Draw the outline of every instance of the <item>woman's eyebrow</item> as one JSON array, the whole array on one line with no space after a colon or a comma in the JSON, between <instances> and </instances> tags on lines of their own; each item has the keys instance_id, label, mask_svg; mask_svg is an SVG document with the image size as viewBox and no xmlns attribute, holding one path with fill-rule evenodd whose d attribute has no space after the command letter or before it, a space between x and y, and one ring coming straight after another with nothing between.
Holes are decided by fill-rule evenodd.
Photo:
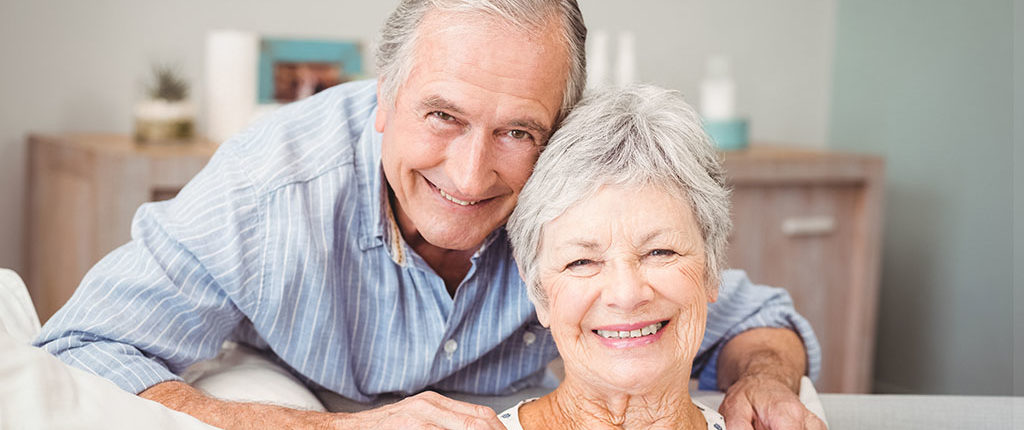
<instances>
[{"instance_id":1,"label":"woman's eyebrow","mask_svg":"<svg viewBox=\"0 0 1024 430\"><path fill-rule=\"evenodd\" d=\"M558 249L577 248L582 248L588 250L596 250L600 248L600 245L596 242L591 240L583 239L572 239L566 242L565 242L558 246Z\"/></svg>"},{"instance_id":2,"label":"woman's eyebrow","mask_svg":"<svg viewBox=\"0 0 1024 430\"><path fill-rule=\"evenodd\" d=\"M637 243L642 246L647 244L657 238L667 233L668 229L664 228L660 228L649 232L643 236L641 238Z\"/></svg>"}]
</instances>

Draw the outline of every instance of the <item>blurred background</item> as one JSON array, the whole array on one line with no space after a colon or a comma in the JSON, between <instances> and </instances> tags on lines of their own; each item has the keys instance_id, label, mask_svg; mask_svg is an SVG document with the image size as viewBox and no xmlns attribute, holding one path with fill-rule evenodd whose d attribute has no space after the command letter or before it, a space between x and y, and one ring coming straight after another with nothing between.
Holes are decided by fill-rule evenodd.
<instances>
[{"instance_id":1,"label":"blurred background","mask_svg":"<svg viewBox=\"0 0 1024 430\"><path fill-rule=\"evenodd\" d=\"M630 2L582 0L581 8L591 32L605 32L613 40L628 31L634 41L634 79L680 90L695 105L710 57L727 55L736 89L736 112L749 120L752 148L770 143L814 150L870 154L884 159L885 170L880 257L876 329L864 335L874 343L871 391L889 393L1024 395L1024 196L1024 172L1022 63L1024 0L647 0ZM191 84L198 135L207 131L204 98L208 91L205 72L207 34L214 29L237 29L270 36L355 40L363 43L364 73L372 77L372 54L366 51L396 1L285 1L1 0L0 15L0 267L28 271L29 177L28 135L88 132L132 134L134 113L154 63L176 63L182 78ZM81 215L71 211L58 216L73 219Z\"/></svg>"}]
</instances>

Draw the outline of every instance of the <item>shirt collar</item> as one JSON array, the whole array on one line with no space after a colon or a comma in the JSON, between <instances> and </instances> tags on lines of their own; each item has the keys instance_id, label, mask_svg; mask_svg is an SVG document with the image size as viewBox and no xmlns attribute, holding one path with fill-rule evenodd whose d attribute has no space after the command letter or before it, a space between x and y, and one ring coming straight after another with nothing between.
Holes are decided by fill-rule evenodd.
<instances>
[{"instance_id":1,"label":"shirt collar","mask_svg":"<svg viewBox=\"0 0 1024 430\"><path fill-rule=\"evenodd\" d=\"M375 126L377 112L375 107L369 119L365 124L356 146L356 157L354 161L355 175L359 190L358 195L360 206L360 233L359 246L364 251L368 249L383 245L382 241L387 227L387 219L385 207L387 203L385 181L381 164L381 152L382 134L376 131Z\"/></svg>"}]
</instances>

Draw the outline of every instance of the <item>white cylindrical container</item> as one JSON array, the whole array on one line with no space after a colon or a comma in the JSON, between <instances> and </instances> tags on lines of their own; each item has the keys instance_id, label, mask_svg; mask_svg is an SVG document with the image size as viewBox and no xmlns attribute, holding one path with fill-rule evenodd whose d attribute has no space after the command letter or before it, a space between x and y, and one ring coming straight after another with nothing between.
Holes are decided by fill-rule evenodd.
<instances>
[{"instance_id":1,"label":"white cylindrical container","mask_svg":"<svg viewBox=\"0 0 1024 430\"><path fill-rule=\"evenodd\" d=\"M736 88L730 74L729 59L724 56L714 56L707 62L707 74L700 86L700 113L705 120L712 121L730 120L737 117L736 108Z\"/></svg>"},{"instance_id":2,"label":"white cylindrical container","mask_svg":"<svg viewBox=\"0 0 1024 430\"><path fill-rule=\"evenodd\" d=\"M619 33L617 50L615 83L619 86L624 86L635 82L636 68L635 43L635 37L633 33L628 31Z\"/></svg>"},{"instance_id":3,"label":"white cylindrical container","mask_svg":"<svg viewBox=\"0 0 1024 430\"><path fill-rule=\"evenodd\" d=\"M218 30L208 33L206 42L205 93L208 138L216 142L222 142L243 129L252 119L257 101L257 80L259 45L259 37L256 33L231 30Z\"/></svg>"},{"instance_id":4,"label":"white cylindrical container","mask_svg":"<svg viewBox=\"0 0 1024 430\"><path fill-rule=\"evenodd\" d=\"M602 30L593 30L588 33L587 44L588 42L587 61L587 88L597 88L606 86L610 83L609 70L609 36L607 32Z\"/></svg>"}]
</instances>

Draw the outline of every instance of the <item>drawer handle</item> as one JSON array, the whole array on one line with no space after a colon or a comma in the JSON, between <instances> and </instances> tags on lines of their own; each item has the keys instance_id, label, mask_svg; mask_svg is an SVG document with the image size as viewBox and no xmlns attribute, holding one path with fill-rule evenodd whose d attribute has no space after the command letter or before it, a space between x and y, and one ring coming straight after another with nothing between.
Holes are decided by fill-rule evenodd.
<instances>
[{"instance_id":1,"label":"drawer handle","mask_svg":"<svg viewBox=\"0 0 1024 430\"><path fill-rule=\"evenodd\" d=\"M831 216L807 216L805 217L795 217L784 219L781 228L784 234L791 237L815 236L831 234L835 229L835 218Z\"/></svg>"}]
</instances>

